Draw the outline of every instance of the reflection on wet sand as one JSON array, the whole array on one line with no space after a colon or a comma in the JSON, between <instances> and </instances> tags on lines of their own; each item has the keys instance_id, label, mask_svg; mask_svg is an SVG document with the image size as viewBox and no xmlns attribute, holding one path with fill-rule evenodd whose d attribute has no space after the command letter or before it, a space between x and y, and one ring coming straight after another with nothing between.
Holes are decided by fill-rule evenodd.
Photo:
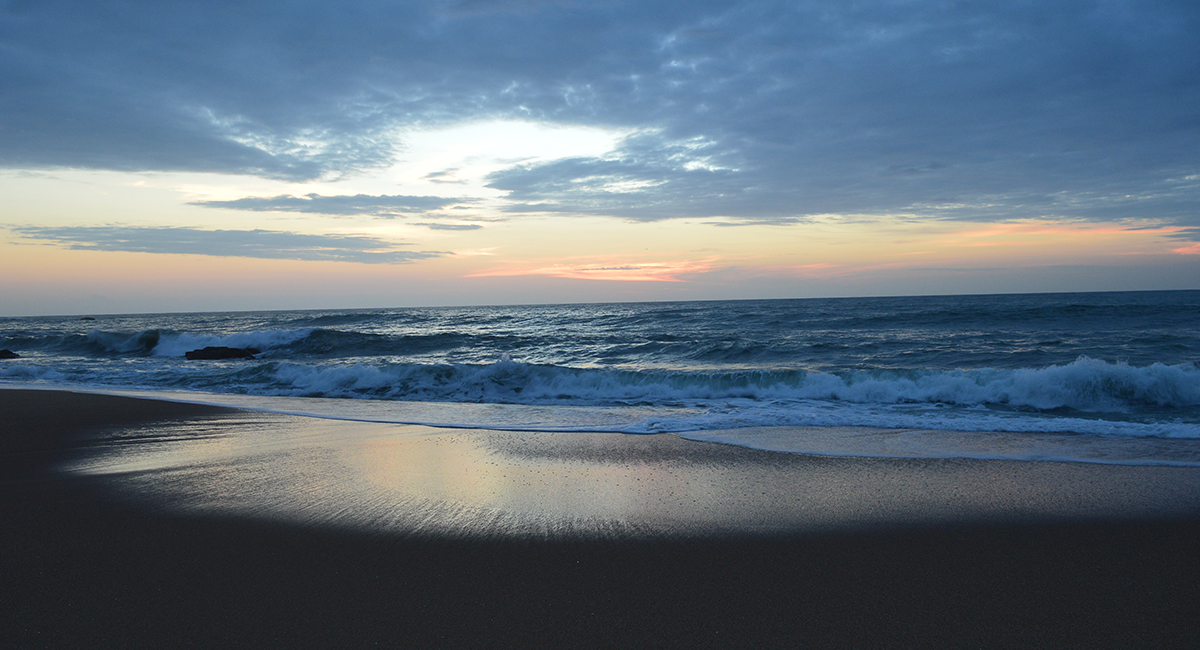
<instances>
[{"instance_id":1,"label":"reflection on wet sand","mask_svg":"<svg viewBox=\"0 0 1200 650\"><path fill-rule=\"evenodd\" d=\"M959 519L990 520L1087 515L1160 515L1200 510L1200 470L1006 461L824 458L683 440L677 436L435 429L417 426L352 422L234 411L226 416L187 423L116 429L94 439L90 454L68 469L105 478L120 494L170 509L355 528L395 534L547 537L551 536L630 537L809 530L896 522L933 523Z\"/></svg>"}]
</instances>

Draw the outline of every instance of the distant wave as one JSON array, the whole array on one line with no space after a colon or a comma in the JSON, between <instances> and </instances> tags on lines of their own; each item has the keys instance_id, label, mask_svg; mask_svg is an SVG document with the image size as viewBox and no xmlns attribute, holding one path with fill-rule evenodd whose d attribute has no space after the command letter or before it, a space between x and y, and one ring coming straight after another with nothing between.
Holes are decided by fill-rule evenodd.
<instances>
[{"instance_id":1,"label":"distant wave","mask_svg":"<svg viewBox=\"0 0 1200 650\"><path fill-rule=\"evenodd\" d=\"M257 349L266 356L279 355L290 357L319 356L336 358L345 357L370 357L423 354L476 344L495 345L506 337L495 335L475 337L457 333L414 334L397 336L322 328L300 328L296 329L249 331L226 335L209 335L180 332L164 329L151 329L134 332L107 331L95 329L84 335L73 334L50 338L29 338L16 341L16 337L9 337L10 345L24 349L43 349L60 353L105 357L125 355L167 357L183 357L188 351L210 346L222 346Z\"/></svg>"},{"instance_id":2,"label":"distant wave","mask_svg":"<svg viewBox=\"0 0 1200 650\"><path fill-rule=\"evenodd\" d=\"M94 329L84 335L71 334L59 337L27 341L25 348L43 349L59 353L73 353L84 356L117 356L121 355L171 357L183 357L188 351L210 346L224 346L268 350L282 348L311 336L314 330L305 329L253 331L222 336L185 333L164 329L150 329L133 332L109 331Z\"/></svg>"}]
</instances>

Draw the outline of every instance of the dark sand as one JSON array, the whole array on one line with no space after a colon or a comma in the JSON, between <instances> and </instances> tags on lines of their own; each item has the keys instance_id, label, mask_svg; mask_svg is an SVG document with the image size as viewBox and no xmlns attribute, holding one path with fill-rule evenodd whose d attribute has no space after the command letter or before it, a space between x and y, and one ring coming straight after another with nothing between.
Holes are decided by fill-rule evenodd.
<instances>
[{"instance_id":1,"label":"dark sand","mask_svg":"<svg viewBox=\"0 0 1200 650\"><path fill-rule=\"evenodd\" d=\"M479 647L1192 648L1200 625L1200 470L1047 463L826 459L683 441L673 436L535 436L486 432L421 433L419 428L370 429L326 421L317 435L281 438L277 450L255 448L216 462L215 450L183 467L112 474L66 471L87 466L99 447L154 445L150 432L210 431L216 450L241 426L296 431L295 417L242 414L210 407L61 392L0 390L0 647ZM363 494L382 502L416 489L421 499L369 506L364 517L301 516L287 512L287 491L260 490L199 498L234 466L255 477L282 458L302 459L277 479L330 489L347 500ZM467 443L487 452L420 484L408 480L384 486L319 477L372 450L388 460L390 473L438 474L422 466L438 448L444 457ZM344 503L321 497L316 512L343 513ZM319 441L341 430L347 442L328 446ZM565 502L552 496L565 491L585 495ZM734 495L720 505L712 494Z\"/></svg>"}]
</instances>

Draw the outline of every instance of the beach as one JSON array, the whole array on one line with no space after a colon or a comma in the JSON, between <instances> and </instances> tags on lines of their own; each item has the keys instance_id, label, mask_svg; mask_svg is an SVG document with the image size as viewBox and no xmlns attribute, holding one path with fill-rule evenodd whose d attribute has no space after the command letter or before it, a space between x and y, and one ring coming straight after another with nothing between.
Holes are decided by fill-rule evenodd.
<instances>
[{"instance_id":1,"label":"beach","mask_svg":"<svg viewBox=\"0 0 1200 650\"><path fill-rule=\"evenodd\" d=\"M952 459L827 458L683 440L677 436L456 430L325 420L126 397L43 390L0 390L3 508L0 631L10 647L809 647L822 648L961 647L1192 647L1200 598L1200 468Z\"/></svg>"}]
</instances>

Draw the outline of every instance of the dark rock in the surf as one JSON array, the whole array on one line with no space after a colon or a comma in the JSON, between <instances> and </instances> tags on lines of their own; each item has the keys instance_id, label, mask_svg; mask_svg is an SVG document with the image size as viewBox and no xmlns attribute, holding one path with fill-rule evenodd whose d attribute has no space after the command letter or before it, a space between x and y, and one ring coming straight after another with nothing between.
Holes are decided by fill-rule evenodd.
<instances>
[{"instance_id":1,"label":"dark rock in the surf","mask_svg":"<svg viewBox=\"0 0 1200 650\"><path fill-rule=\"evenodd\" d=\"M97 320L93 317L82 317L78 320L83 321L94 321Z\"/></svg>"},{"instance_id":2,"label":"dark rock in the surf","mask_svg":"<svg viewBox=\"0 0 1200 650\"><path fill-rule=\"evenodd\" d=\"M185 353L185 357L190 360L211 360L234 359L254 359L260 351L255 348L237 348L222 346L211 346L206 348L190 351Z\"/></svg>"},{"instance_id":3,"label":"dark rock in the surf","mask_svg":"<svg viewBox=\"0 0 1200 650\"><path fill-rule=\"evenodd\" d=\"M0 349L0 359L12 359L19 358L20 355L8 349Z\"/></svg>"}]
</instances>

